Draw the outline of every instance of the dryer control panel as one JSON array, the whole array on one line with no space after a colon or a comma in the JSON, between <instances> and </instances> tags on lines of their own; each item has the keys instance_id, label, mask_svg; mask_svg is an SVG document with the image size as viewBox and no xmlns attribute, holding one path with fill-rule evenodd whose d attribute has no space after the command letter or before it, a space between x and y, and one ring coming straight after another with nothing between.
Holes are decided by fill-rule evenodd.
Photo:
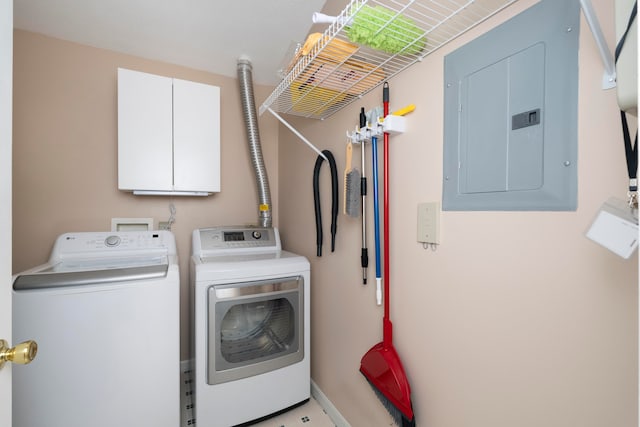
<instances>
[{"instance_id":1,"label":"dryer control panel","mask_svg":"<svg viewBox=\"0 0 640 427\"><path fill-rule=\"evenodd\" d=\"M195 230L193 234L193 255L225 255L243 252L275 252L281 250L281 246L279 234L277 228L261 227L223 226L225 227L214 227Z\"/></svg>"}]
</instances>

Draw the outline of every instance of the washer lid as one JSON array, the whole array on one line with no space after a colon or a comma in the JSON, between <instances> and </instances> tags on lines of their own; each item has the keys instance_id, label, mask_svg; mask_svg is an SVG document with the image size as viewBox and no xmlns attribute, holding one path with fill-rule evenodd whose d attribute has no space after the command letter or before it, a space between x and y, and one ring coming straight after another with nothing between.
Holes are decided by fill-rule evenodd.
<instances>
[{"instance_id":1,"label":"washer lid","mask_svg":"<svg viewBox=\"0 0 640 427\"><path fill-rule=\"evenodd\" d=\"M44 268L39 272L46 273L56 273L79 272L97 271L152 266L166 265L169 263L167 256L154 255L150 256L122 257L75 259L67 259Z\"/></svg>"},{"instance_id":2,"label":"washer lid","mask_svg":"<svg viewBox=\"0 0 640 427\"><path fill-rule=\"evenodd\" d=\"M113 284L131 281L163 278L167 276L169 266L166 257L161 258L149 258L134 260L118 265L102 263L104 268L98 268L98 263L84 263L75 261L63 262L53 265L46 265L43 269L17 275L13 284L13 289L17 291L103 284Z\"/></svg>"}]
</instances>

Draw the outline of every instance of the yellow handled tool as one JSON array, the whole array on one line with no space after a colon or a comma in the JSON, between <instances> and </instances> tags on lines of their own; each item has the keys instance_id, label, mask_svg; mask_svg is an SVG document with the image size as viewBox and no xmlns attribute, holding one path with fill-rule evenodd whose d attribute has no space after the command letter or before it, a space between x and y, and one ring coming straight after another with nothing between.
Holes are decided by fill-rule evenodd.
<instances>
[{"instance_id":1,"label":"yellow handled tool","mask_svg":"<svg viewBox=\"0 0 640 427\"><path fill-rule=\"evenodd\" d=\"M403 108L392 113L392 115L399 116L403 116L415 110L416 107L415 104L409 104L409 105Z\"/></svg>"}]
</instances>

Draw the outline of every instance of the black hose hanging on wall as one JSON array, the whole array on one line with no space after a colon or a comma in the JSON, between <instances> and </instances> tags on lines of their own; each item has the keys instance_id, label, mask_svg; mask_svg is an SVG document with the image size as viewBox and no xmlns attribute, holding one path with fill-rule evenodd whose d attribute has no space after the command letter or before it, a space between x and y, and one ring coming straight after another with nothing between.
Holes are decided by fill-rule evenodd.
<instances>
[{"instance_id":1,"label":"black hose hanging on wall","mask_svg":"<svg viewBox=\"0 0 640 427\"><path fill-rule=\"evenodd\" d=\"M319 183L320 169L324 159L322 156L318 156L314 166L313 179L313 187L314 205L316 228L316 235L317 257L322 256L323 233L322 228L322 220L320 198L320 188ZM331 225L331 251L334 252L337 229L338 201L338 182L336 162L332 153L328 150L323 150L322 153L326 158L329 163L332 186L332 201L331 212L332 216Z\"/></svg>"},{"instance_id":2,"label":"black hose hanging on wall","mask_svg":"<svg viewBox=\"0 0 640 427\"><path fill-rule=\"evenodd\" d=\"M238 58L237 71L240 88L241 101L247 133L248 140L251 159L256 177L259 200L259 223L261 227L272 227L272 211L270 191L268 178L262 155L252 82L252 66L250 60L246 58Z\"/></svg>"}]
</instances>

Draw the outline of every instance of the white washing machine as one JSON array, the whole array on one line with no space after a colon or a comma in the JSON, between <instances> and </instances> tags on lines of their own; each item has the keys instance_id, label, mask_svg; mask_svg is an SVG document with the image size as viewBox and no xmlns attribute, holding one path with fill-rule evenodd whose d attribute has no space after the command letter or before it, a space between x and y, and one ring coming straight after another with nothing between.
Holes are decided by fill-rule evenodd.
<instances>
[{"instance_id":1,"label":"white washing machine","mask_svg":"<svg viewBox=\"0 0 640 427\"><path fill-rule=\"evenodd\" d=\"M215 227L193 231L190 279L193 293L194 373L194 408L196 424L203 427L229 427L266 417L308 400L310 396L310 265L305 257L282 250L278 230L274 228L240 227Z\"/></svg>"},{"instance_id":2,"label":"white washing machine","mask_svg":"<svg viewBox=\"0 0 640 427\"><path fill-rule=\"evenodd\" d=\"M166 231L143 232L95 232L63 234L57 238L49 262L15 276L13 283L13 336L16 342L32 339L38 343L38 352L32 364L13 366L13 427L131 427L148 426L177 427L180 421L179 300L179 275L174 235Z\"/></svg>"}]
</instances>

